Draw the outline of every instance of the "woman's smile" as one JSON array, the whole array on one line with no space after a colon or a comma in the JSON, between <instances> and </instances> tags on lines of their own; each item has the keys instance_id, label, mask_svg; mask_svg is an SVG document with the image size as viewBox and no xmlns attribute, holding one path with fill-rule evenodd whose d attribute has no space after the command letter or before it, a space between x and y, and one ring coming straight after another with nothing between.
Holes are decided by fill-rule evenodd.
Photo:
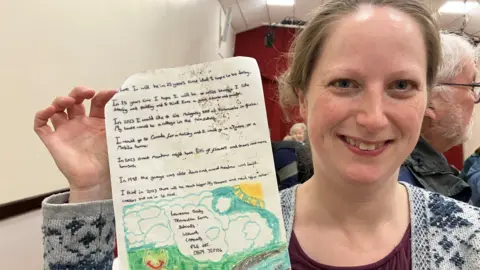
<instances>
[{"instance_id":1,"label":"woman's smile","mask_svg":"<svg viewBox=\"0 0 480 270\"><path fill-rule=\"evenodd\" d=\"M387 140L369 141L349 136L342 135L338 135L338 137L344 144L347 148L355 154L363 156L372 156L370 157L378 156L386 150L393 142L393 140Z\"/></svg>"}]
</instances>

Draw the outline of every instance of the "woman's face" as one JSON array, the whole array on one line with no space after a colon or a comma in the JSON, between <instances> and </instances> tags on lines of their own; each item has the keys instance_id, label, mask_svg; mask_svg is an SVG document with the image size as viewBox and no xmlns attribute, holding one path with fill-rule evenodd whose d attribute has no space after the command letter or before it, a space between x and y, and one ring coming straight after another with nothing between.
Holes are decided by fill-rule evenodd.
<instances>
[{"instance_id":1,"label":"woman's face","mask_svg":"<svg viewBox=\"0 0 480 270\"><path fill-rule=\"evenodd\" d=\"M300 95L301 113L307 123L313 155L315 170L331 179L343 179L348 181L368 183L390 179L415 146L419 137L422 120L426 109L427 92L426 87L427 60L425 43L419 25L407 15L392 8L363 6L356 12L342 19L333 25L317 62L305 95Z\"/></svg>"},{"instance_id":2,"label":"woman's face","mask_svg":"<svg viewBox=\"0 0 480 270\"><path fill-rule=\"evenodd\" d=\"M303 142L305 139L305 132L304 128L298 127L294 129L291 135L292 135L294 139L298 142Z\"/></svg>"}]
</instances>

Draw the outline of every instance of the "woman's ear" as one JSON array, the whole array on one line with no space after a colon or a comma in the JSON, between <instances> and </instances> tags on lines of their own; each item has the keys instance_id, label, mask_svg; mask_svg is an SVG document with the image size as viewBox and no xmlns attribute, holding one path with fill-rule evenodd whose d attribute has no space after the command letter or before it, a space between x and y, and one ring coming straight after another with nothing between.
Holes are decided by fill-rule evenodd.
<instances>
[{"instance_id":1,"label":"woman's ear","mask_svg":"<svg viewBox=\"0 0 480 270\"><path fill-rule=\"evenodd\" d=\"M300 115L305 122L307 121L307 115L308 117L307 110L308 106L306 96L302 90L300 89L295 89L296 92L298 97L299 103L299 111Z\"/></svg>"}]
</instances>

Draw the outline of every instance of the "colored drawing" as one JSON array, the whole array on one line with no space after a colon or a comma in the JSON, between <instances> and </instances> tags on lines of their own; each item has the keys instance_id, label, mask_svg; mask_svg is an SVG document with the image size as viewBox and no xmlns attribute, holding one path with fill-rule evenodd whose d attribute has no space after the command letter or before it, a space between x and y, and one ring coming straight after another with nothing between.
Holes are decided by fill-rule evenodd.
<instances>
[{"instance_id":1,"label":"colored drawing","mask_svg":"<svg viewBox=\"0 0 480 270\"><path fill-rule=\"evenodd\" d=\"M168 257L168 255L166 251L162 249L156 252L154 251L147 251L144 258L144 265L148 268L154 270L156 270L167 269Z\"/></svg>"},{"instance_id":2,"label":"colored drawing","mask_svg":"<svg viewBox=\"0 0 480 270\"><path fill-rule=\"evenodd\" d=\"M261 183L254 182L219 188L169 200L152 201L124 206L123 211L123 225L125 229L125 238L130 269L245 269L289 269L288 251L285 242L281 240L278 218L272 213L265 209Z\"/></svg>"},{"instance_id":3,"label":"colored drawing","mask_svg":"<svg viewBox=\"0 0 480 270\"><path fill-rule=\"evenodd\" d=\"M263 196L262 187L260 183L244 183L238 185L234 187L235 192L235 196L241 200L249 204L263 208L265 207L264 202Z\"/></svg>"}]
</instances>

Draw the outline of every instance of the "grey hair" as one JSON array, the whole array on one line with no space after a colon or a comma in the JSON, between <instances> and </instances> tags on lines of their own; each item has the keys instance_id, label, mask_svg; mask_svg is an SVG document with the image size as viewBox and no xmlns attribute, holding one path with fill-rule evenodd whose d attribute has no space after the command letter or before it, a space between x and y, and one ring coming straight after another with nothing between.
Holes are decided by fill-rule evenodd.
<instances>
[{"instance_id":1,"label":"grey hair","mask_svg":"<svg viewBox=\"0 0 480 270\"><path fill-rule=\"evenodd\" d=\"M472 60L477 64L478 56L478 52L476 52L476 48L471 44L467 38L460 36L456 34L445 33L441 33L440 38L441 38L442 52L442 59L437 75L437 83L446 82L456 77L460 73L461 73L467 60ZM440 90L445 89L445 87L435 87L434 90Z\"/></svg>"}]
</instances>

